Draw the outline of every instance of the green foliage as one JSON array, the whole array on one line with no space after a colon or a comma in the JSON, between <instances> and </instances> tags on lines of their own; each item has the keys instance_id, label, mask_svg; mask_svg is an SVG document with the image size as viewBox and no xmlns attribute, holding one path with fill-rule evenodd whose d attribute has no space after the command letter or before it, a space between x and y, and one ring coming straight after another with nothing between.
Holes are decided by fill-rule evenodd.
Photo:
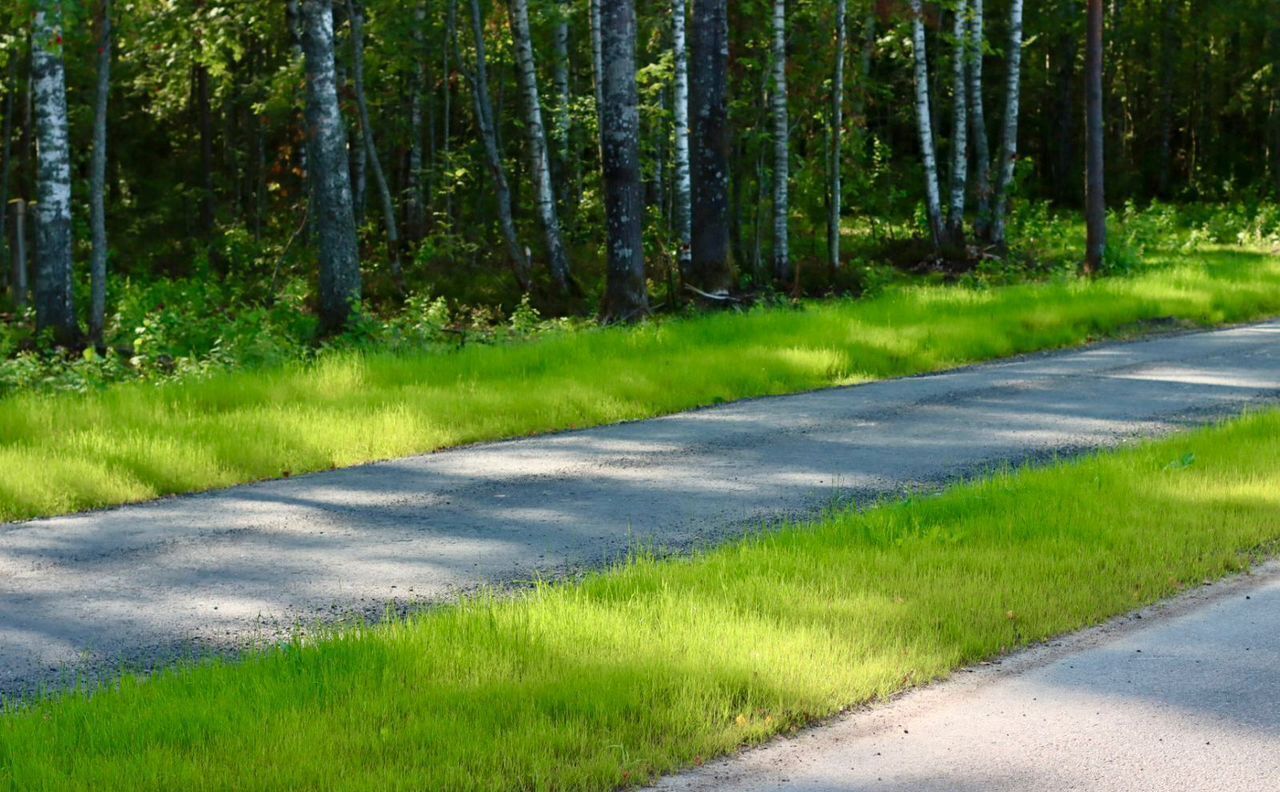
<instances>
[{"instance_id":1,"label":"green foliage","mask_svg":"<svg viewBox=\"0 0 1280 792\"><path fill-rule=\"evenodd\" d=\"M1047 469L1006 471L933 497L833 513L820 521L760 533L690 558L639 557L574 583L545 585L508 597L483 595L400 619L305 637L231 661L207 661L12 707L0 720L0 785L23 789L264 787L284 789L605 789L630 786L945 676L956 669L1133 610L1209 579L1248 568L1280 542L1280 415L1271 412L1224 426Z\"/></svg>"}]
</instances>

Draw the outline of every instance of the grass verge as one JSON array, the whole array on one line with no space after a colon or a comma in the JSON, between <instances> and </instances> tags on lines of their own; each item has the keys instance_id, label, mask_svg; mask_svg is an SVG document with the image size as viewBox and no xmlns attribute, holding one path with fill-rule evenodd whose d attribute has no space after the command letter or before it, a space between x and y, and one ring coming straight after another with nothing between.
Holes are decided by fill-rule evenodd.
<instances>
[{"instance_id":1,"label":"grass verge","mask_svg":"<svg viewBox=\"0 0 1280 792\"><path fill-rule=\"evenodd\" d=\"M88 394L18 395L0 403L0 522L76 511L403 456L461 444L650 417L715 403L933 371L1024 352L1064 347L1131 331L1136 323L1163 318L1208 325L1280 314L1280 257L1236 249L1189 253L1185 263L1159 267L1134 276L1090 282L1075 279L986 289L939 286L892 287L874 299L808 304L803 310L772 309L557 336L529 343L411 356L345 354L326 357L314 364L225 374L166 385L131 383Z\"/></svg>"},{"instance_id":2,"label":"grass verge","mask_svg":"<svg viewBox=\"0 0 1280 792\"><path fill-rule=\"evenodd\" d=\"M39 701L0 716L0 784L13 788L500 789L601 789L634 783L923 682L985 657L1099 621L1252 563L1280 540L1280 418L1280 411L1082 461L1000 475L932 497L830 516L815 524L766 533L687 559L641 558L573 584L546 585L510 599L478 599L376 627L348 631L320 641L165 672L145 681L129 678L109 689Z\"/></svg>"}]
</instances>

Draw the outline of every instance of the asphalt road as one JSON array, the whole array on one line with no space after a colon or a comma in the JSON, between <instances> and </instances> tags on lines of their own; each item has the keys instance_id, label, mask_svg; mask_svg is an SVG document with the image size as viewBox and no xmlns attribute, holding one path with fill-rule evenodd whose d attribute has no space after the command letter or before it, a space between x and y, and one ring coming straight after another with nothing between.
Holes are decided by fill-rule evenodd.
<instances>
[{"instance_id":1,"label":"asphalt road","mask_svg":"<svg viewBox=\"0 0 1280 792\"><path fill-rule=\"evenodd\" d=\"M1069 790L1096 792L1273 792L1280 788L1280 564L1273 563L1251 575L1201 589L1174 601L984 667L961 672L950 681L906 695L886 705L855 712L832 723L661 782L656 789L666 792L1057 792Z\"/></svg>"},{"instance_id":2,"label":"asphalt road","mask_svg":"<svg viewBox=\"0 0 1280 792\"><path fill-rule=\"evenodd\" d=\"M64 684L77 674L114 673L124 664L141 669L178 655L235 649L287 635L294 627L355 613L378 614L390 604L437 602L483 585L502 585L602 564L640 543L676 550L716 541L782 517L812 514L841 496L867 500L940 485L1002 464L1098 448L1239 412L1249 405L1280 401L1280 321L1039 356L935 375L726 405L660 419L470 448L75 516L0 526L0 694L17 695L37 685Z\"/></svg>"}]
</instances>

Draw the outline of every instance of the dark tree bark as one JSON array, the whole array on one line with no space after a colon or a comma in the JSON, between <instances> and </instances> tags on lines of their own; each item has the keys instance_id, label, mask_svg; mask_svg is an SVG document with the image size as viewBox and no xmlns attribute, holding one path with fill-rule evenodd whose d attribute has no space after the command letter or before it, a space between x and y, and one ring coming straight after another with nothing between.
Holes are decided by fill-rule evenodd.
<instances>
[{"instance_id":1,"label":"dark tree bark","mask_svg":"<svg viewBox=\"0 0 1280 792\"><path fill-rule=\"evenodd\" d=\"M421 239L425 233L426 223L426 205L423 178L424 159L423 154L423 104L426 91L426 53L425 39L426 9L425 0L415 6L412 38L415 49L415 65L410 97L409 128L410 138L408 156L406 224L406 235L412 239Z\"/></svg>"},{"instance_id":2,"label":"dark tree bark","mask_svg":"<svg viewBox=\"0 0 1280 792\"><path fill-rule=\"evenodd\" d=\"M307 140L312 185L311 202L319 251L319 271L320 312L322 332L335 334L346 327L353 305L361 296L361 278L347 158L346 132L337 96L332 0L302 0L303 32L302 42L305 56L307 77Z\"/></svg>"},{"instance_id":3,"label":"dark tree bark","mask_svg":"<svg viewBox=\"0 0 1280 792\"><path fill-rule=\"evenodd\" d=\"M397 289L403 292L406 287L400 257L400 243L394 203L389 185L377 153L364 87L363 7L352 0L346 0L347 10L350 21L353 59L354 85L363 144L368 162L381 198L386 231L390 270Z\"/></svg>"},{"instance_id":4,"label":"dark tree bark","mask_svg":"<svg viewBox=\"0 0 1280 792\"><path fill-rule=\"evenodd\" d=\"M1106 209L1104 191L1104 176L1103 61L1103 41L1104 19L1103 0L1087 0L1086 49L1086 140L1087 152L1086 175L1086 229L1087 235L1084 273L1092 277L1102 270L1106 249Z\"/></svg>"},{"instance_id":5,"label":"dark tree bark","mask_svg":"<svg viewBox=\"0 0 1280 792\"><path fill-rule=\"evenodd\" d=\"M693 194L690 278L693 286L709 293L726 293L733 286L733 278L729 250L729 132L727 118L727 76L729 49L727 0L697 0L695 7L690 75L691 157Z\"/></svg>"},{"instance_id":6,"label":"dark tree bark","mask_svg":"<svg viewBox=\"0 0 1280 792\"><path fill-rule=\"evenodd\" d=\"M639 153L639 121L635 55L636 19L634 0L601 0L602 42L602 87L601 142L608 257L606 292L602 312L603 322L632 322L648 314L643 241L644 198Z\"/></svg>"},{"instance_id":7,"label":"dark tree bark","mask_svg":"<svg viewBox=\"0 0 1280 792\"><path fill-rule=\"evenodd\" d=\"M495 127L494 115L489 91L483 23L483 14L478 0L470 0L471 15L475 47L475 64L471 79L477 119L491 175L494 181L494 190L502 232L513 271L522 291L527 292L531 289L530 266L526 252L519 242L512 214L512 199Z\"/></svg>"},{"instance_id":8,"label":"dark tree bark","mask_svg":"<svg viewBox=\"0 0 1280 792\"><path fill-rule=\"evenodd\" d=\"M93 145L90 192L92 241L91 282L90 341L99 349L103 348L104 340L106 286L108 244L106 231L104 191L107 157L107 115L110 81L112 41L111 0L102 0L100 14L100 38L93 132Z\"/></svg>"},{"instance_id":9,"label":"dark tree bark","mask_svg":"<svg viewBox=\"0 0 1280 792\"><path fill-rule=\"evenodd\" d=\"M216 218L213 152L213 134L210 81L207 67L198 63L195 68L196 95L202 178L202 193L200 217L201 233L206 240L211 239Z\"/></svg>"},{"instance_id":10,"label":"dark tree bark","mask_svg":"<svg viewBox=\"0 0 1280 792\"><path fill-rule=\"evenodd\" d=\"M19 311L24 310L27 304L28 288L26 242L26 204L20 197L14 203L13 288L14 293L15 305Z\"/></svg>"},{"instance_id":11,"label":"dark tree bark","mask_svg":"<svg viewBox=\"0 0 1280 792\"><path fill-rule=\"evenodd\" d=\"M72 279L71 173L65 73L62 40L62 0L38 0L34 20L32 74L36 136L38 140L37 203L35 218L37 267L35 306L38 331L51 330L58 344L78 343L80 334L75 311Z\"/></svg>"},{"instance_id":12,"label":"dark tree bark","mask_svg":"<svg viewBox=\"0 0 1280 792\"><path fill-rule=\"evenodd\" d=\"M7 211L9 200L12 152L13 120L18 59L15 55L10 58L5 86L5 97L3 113L4 118L3 129L0 133L3 137L0 147L0 269L7 271L10 263L8 236ZM16 298L16 283L14 283L15 293Z\"/></svg>"}]
</instances>

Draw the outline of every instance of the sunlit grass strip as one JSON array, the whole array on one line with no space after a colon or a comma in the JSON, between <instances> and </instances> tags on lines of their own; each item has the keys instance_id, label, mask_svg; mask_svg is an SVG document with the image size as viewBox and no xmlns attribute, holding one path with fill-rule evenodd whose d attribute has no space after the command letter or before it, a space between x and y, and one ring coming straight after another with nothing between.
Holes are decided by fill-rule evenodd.
<instances>
[{"instance_id":1,"label":"sunlit grass strip","mask_svg":"<svg viewBox=\"0 0 1280 792\"><path fill-rule=\"evenodd\" d=\"M1007 473L942 494L755 536L689 559L640 559L574 584L548 585L510 599L478 599L386 625L342 633L314 644L165 672L149 681L125 680L117 688L38 702L0 717L0 784L19 789L604 789L644 780L922 682L994 654L1098 621L1247 565L1280 540L1280 413L1271 413L1141 447L1046 469Z\"/></svg>"},{"instance_id":2,"label":"sunlit grass strip","mask_svg":"<svg viewBox=\"0 0 1280 792\"><path fill-rule=\"evenodd\" d=\"M1129 331L1142 320L1174 318L1203 325L1280 315L1280 258L1244 250L1191 253L1185 263L1153 269L1139 276L1091 282L1073 280L987 289L936 286L896 287L873 299L810 304L802 310L771 309L556 336L531 343L411 356L351 355L326 357L315 364L226 374L165 386L131 383L86 395L25 395L0 402L0 521L63 513L408 455L466 443L643 418L735 399L785 393L931 371L1029 351L1064 347Z\"/></svg>"}]
</instances>

